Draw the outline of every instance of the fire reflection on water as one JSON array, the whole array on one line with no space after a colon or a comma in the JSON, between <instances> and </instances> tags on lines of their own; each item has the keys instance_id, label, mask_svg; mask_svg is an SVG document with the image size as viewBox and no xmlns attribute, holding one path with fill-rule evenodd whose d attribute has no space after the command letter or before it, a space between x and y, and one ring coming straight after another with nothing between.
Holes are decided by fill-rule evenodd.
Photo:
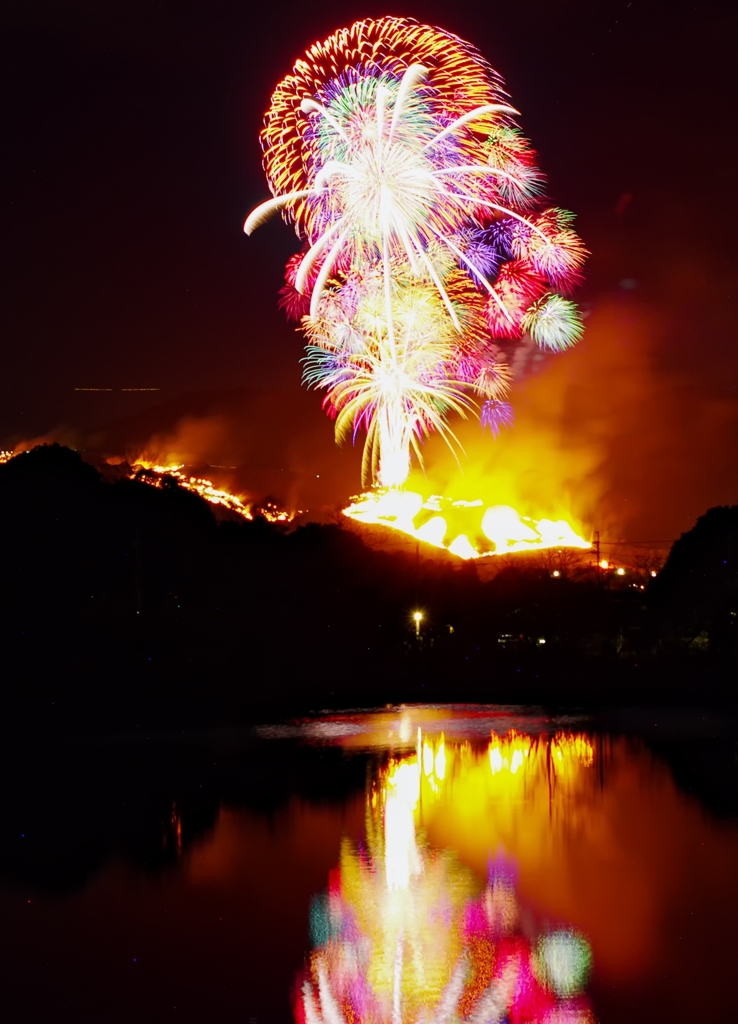
<instances>
[{"instance_id":1,"label":"fire reflection on water","mask_svg":"<svg viewBox=\"0 0 738 1024\"><path fill-rule=\"evenodd\" d=\"M297 1020L306 1024L350 1024L354 1021L394 1024L452 1022L529 1024L582 1024L595 1020L584 990L591 958L588 941L565 921L541 919L519 899L516 889L516 863L506 856L502 845L487 848L486 886L452 851L452 844L429 841L436 822L448 817L449 808L520 804L541 788L551 806L578 786L586 786L594 761L593 743L582 735L563 734L535 738L512 731L500 738L493 733L486 751L476 751L467 743L447 744L443 734L431 740L418 731L415 754L388 760L367 787L365 843L357 846L343 840L339 868L332 872L327 894L313 902L311 917L314 947L296 1005Z\"/></svg>"},{"instance_id":2,"label":"fire reflection on water","mask_svg":"<svg viewBox=\"0 0 738 1024\"><path fill-rule=\"evenodd\" d=\"M392 1017L395 963L401 968L399 1012L409 1024L429 1024L439 1017L439 1003L413 1017L411 982L421 969L440 995L468 969L458 1007L457 1024L470 1020L476 994L472 978L485 978L492 943L537 964L534 992L560 985L562 1001L578 999L563 987L560 966L586 968L586 948L570 939L585 936L591 949L591 975L584 991L600 1024L683 1024L733 1020L735 1013L734 965L738 959L738 825L734 814L720 818L676 785L670 767L635 738L586 735L572 718L553 725L545 714L511 708L408 707L322 716L259 732L247 759L227 762L217 813L216 790L189 789L171 768L172 740L161 744L162 772L144 775L169 791L139 859L116 855L96 867L83 885L59 899L6 876L0 882L0 916L5 926L3 1020L100 1020L115 993L117 1020L162 1021L175 1001L184 1021L256 1019L257 1024L285 1024L294 1019L290 997L307 946L313 946L305 976L324 1024L317 959L346 1024L353 1024L335 979L338 961L359 964L367 993ZM399 863L408 886L388 890L384 822L393 765L415 763L415 783L408 814L398 812L418 851ZM24 789L17 820L37 801L36 825L15 840L26 871L32 863L26 844L70 860L71 827L42 829L50 804ZM122 851L139 849L141 821L102 790L86 744L84 777L122 828ZM696 742L692 732L674 741L682 759L702 769L720 722L707 720L710 736ZM81 771L64 810L51 822L97 820L95 803L74 804ZM210 738L187 763L187 775L206 783L212 748ZM731 731L729 760L719 761L722 793L735 784ZM31 773L19 770L18 747L14 747L7 794ZM45 790L64 761L55 754L38 782ZM165 871L148 870L166 833ZM233 795L233 778L242 778L247 799ZM131 768L132 789L140 790L139 770ZM404 924L401 958L396 956L400 923ZM304 1015L302 990L296 991L298 1014ZM5 852L17 856L7 829ZM448 962L433 952L447 949Z\"/></svg>"}]
</instances>

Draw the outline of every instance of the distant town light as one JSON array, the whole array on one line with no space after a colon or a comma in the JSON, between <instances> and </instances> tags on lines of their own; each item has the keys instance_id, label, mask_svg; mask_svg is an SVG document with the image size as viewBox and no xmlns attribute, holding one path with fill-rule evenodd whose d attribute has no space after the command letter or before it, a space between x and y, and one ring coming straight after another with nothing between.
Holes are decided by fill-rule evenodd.
<instances>
[{"instance_id":1,"label":"distant town light","mask_svg":"<svg viewBox=\"0 0 738 1024\"><path fill-rule=\"evenodd\" d=\"M555 578L557 578L561 576L561 572L558 570L554 570L551 575Z\"/></svg>"},{"instance_id":2,"label":"distant town light","mask_svg":"<svg viewBox=\"0 0 738 1024\"><path fill-rule=\"evenodd\" d=\"M619 566L616 570L616 574L619 576L624 576L625 574L625 569Z\"/></svg>"}]
</instances>

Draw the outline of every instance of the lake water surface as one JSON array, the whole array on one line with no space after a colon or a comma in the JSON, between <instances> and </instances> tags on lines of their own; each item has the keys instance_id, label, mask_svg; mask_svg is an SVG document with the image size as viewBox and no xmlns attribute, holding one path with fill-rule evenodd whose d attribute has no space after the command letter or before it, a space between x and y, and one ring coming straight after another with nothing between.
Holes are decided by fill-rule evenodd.
<instances>
[{"instance_id":1,"label":"lake water surface","mask_svg":"<svg viewBox=\"0 0 738 1024\"><path fill-rule=\"evenodd\" d=\"M738 895L737 754L734 725L708 715L646 712L596 725L584 716L553 717L516 708L408 707L317 716L305 721L222 733L56 740L16 739L5 742L0 866L0 1019L10 1021L210 1021L409 1024L454 1021L558 1024L721 1021L735 1019Z\"/></svg>"}]
</instances>

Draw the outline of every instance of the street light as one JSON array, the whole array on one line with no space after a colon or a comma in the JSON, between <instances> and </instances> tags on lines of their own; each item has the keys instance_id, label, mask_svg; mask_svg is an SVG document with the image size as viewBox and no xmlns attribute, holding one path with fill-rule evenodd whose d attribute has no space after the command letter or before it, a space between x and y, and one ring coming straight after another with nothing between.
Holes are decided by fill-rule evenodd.
<instances>
[{"instance_id":1,"label":"street light","mask_svg":"<svg viewBox=\"0 0 738 1024\"><path fill-rule=\"evenodd\" d=\"M416 634L416 638L420 639L419 638L420 634L420 624L423 618L423 613L419 611L415 611L413 614L413 618L415 622Z\"/></svg>"}]
</instances>

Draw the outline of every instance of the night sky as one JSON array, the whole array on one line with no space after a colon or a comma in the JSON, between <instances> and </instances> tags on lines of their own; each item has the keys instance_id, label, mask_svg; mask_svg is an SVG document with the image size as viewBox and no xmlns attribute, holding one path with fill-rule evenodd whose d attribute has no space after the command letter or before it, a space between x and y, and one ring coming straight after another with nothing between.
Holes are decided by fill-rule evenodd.
<instances>
[{"instance_id":1,"label":"night sky","mask_svg":"<svg viewBox=\"0 0 738 1024\"><path fill-rule=\"evenodd\" d=\"M311 506L339 502L359 488L359 450L337 451L318 397L300 388L302 341L276 307L284 262L298 246L293 233L277 218L249 239L242 234L243 217L268 194L257 136L271 91L309 44L361 17L395 13L438 25L473 42L503 77L547 176L553 201L578 213L577 227L591 253L579 298L587 315L587 333L577 351L548 359L512 391L520 428L496 443L465 426L462 433L475 477L493 497L496 463L521 467L521 479L565 493L578 517L628 539L673 540L711 505L738 503L738 354L734 308L737 290L735 11L726 3L577 2L508 4L432 3L253 4L223 0L5 2L3 17L3 358L0 448L44 436L110 452L173 444L190 459L238 466L243 485ZM453 477L448 458L434 443L427 445L427 466Z\"/></svg>"}]
</instances>

